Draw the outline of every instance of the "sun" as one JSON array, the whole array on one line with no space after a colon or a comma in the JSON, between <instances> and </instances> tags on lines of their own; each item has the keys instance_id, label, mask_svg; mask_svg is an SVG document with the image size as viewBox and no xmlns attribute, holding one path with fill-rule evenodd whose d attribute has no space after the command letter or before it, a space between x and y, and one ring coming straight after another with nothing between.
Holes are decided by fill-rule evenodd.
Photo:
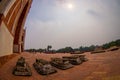
<instances>
[{"instance_id":1,"label":"sun","mask_svg":"<svg viewBox=\"0 0 120 80\"><path fill-rule=\"evenodd\" d=\"M73 4L69 3L67 5L68 10L69 9L73 9Z\"/></svg>"}]
</instances>

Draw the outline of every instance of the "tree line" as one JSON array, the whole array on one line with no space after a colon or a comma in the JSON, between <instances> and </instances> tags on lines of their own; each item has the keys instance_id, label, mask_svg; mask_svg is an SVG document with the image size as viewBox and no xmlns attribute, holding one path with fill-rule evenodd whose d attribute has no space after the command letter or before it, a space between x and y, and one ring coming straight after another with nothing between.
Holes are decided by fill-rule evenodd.
<instances>
[{"instance_id":1,"label":"tree line","mask_svg":"<svg viewBox=\"0 0 120 80\"><path fill-rule=\"evenodd\" d=\"M96 50L94 49L100 46L104 49L107 49L113 46L118 46L119 48L120 44L120 39L117 40L113 41L112 41L108 43L102 44L104 45L97 45L85 46L81 46L78 48L72 48L71 46L63 48L61 48L57 50L53 50L51 45L48 45L47 48L43 49L42 48L38 49L28 49L25 51L32 52L38 52L42 53L40 52L49 53L73 53L77 51L84 52L88 52Z\"/></svg>"},{"instance_id":2,"label":"tree line","mask_svg":"<svg viewBox=\"0 0 120 80\"><path fill-rule=\"evenodd\" d=\"M107 49L113 46L117 46L120 47L120 39L114 41L112 41L108 43L102 45L103 49Z\"/></svg>"}]
</instances>

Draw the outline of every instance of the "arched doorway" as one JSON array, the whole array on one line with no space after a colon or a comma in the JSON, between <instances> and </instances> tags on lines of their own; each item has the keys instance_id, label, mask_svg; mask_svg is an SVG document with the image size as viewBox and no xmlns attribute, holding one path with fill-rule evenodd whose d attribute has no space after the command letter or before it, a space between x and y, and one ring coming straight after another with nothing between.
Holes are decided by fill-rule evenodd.
<instances>
[{"instance_id":1,"label":"arched doorway","mask_svg":"<svg viewBox=\"0 0 120 80\"><path fill-rule=\"evenodd\" d=\"M13 45L13 52L15 53L19 53L23 51L24 51L24 43L25 31L23 27L24 25L27 14L29 3L30 2L27 2L19 18L18 22L15 33Z\"/></svg>"}]
</instances>

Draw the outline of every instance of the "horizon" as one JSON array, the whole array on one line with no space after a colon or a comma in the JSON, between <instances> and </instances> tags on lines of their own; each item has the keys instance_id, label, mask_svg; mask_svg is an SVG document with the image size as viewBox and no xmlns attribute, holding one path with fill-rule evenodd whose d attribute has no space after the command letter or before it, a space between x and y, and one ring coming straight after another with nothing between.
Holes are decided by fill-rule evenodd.
<instances>
[{"instance_id":1,"label":"horizon","mask_svg":"<svg viewBox=\"0 0 120 80\"><path fill-rule=\"evenodd\" d=\"M34 48L36 49L41 48L45 48L49 45L52 45L52 48L55 49L59 49L65 47L70 46L73 48L77 48L81 46L100 45L119 39L120 39L120 15L119 17L120 11L120 1L118 0L105 0L107 1L96 0L90 1L92 0L51 0L53 1L45 0L33 0L33 2L25 25L26 29L25 48L26 49Z\"/></svg>"},{"instance_id":2,"label":"horizon","mask_svg":"<svg viewBox=\"0 0 120 80\"><path fill-rule=\"evenodd\" d=\"M78 47L74 48L71 46L65 46L57 49L53 49L53 48L50 50L56 50L63 49L67 47L71 47L73 49L80 49L80 47L85 48L86 47L90 48L92 46L97 47L95 48L100 47L102 47L100 46L105 47L104 45L109 43L114 42L118 40L120 41L120 39L118 39L116 40L105 43L101 45L93 45L95 44L88 46L82 46L82 45ZM48 46L52 46L53 45L48 45L44 48L32 48L26 49L24 50L34 49L38 50L39 49L47 49ZM117 46L118 44L117 45L115 44L114 46ZM113 47L113 46L109 46L112 47Z\"/></svg>"}]
</instances>

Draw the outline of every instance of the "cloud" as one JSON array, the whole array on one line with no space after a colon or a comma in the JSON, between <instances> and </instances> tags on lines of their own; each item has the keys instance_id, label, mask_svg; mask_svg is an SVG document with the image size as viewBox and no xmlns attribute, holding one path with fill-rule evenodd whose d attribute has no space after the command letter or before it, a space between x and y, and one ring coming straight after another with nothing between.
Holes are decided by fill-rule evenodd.
<instances>
[{"instance_id":1,"label":"cloud","mask_svg":"<svg viewBox=\"0 0 120 80\"><path fill-rule=\"evenodd\" d=\"M101 17L100 14L93 10L89 9L88 11L87 9L87 13L92 16L97 17Z\"/></svg>"},{"instance_id":2,"label":"cloud","mask_svg":"<svg viewBox=\"0 0 120 80\"><path fill-rule=\"evenodd\" d=\"M100 0L92 0L94 1L88 0L72 0L70 1L76 2L75 7L77 9L72 11L64 10L61 7L62 2L59 2L62 0L33 0L33 5L32 5L30 13L27 19L26 25L27 29L25 44L25 48L46 48L48 44L49 45L52 45L54 49L61 48L67 46L78 47L82 45L101 44L115 39L120 38L119 33L120 35L120 15L119 17L120 11L120 6L115 4L117 3L117 0L104 0L106 1ZM69 1L70 0L65 0L65 1ZM114 4L114 5L112 4L113 2ZM55 3L53 2L56 1Z\"/></svg>"},{"instance_id":3,"label":"cloud","mask_svg":"<svg viewBox=\"0 0 120 80\"><path fill-rule=\"evenodd\" d=\"M120 7L120 0L117 0L117 3Z\"/></svg>"}]
</instances>

